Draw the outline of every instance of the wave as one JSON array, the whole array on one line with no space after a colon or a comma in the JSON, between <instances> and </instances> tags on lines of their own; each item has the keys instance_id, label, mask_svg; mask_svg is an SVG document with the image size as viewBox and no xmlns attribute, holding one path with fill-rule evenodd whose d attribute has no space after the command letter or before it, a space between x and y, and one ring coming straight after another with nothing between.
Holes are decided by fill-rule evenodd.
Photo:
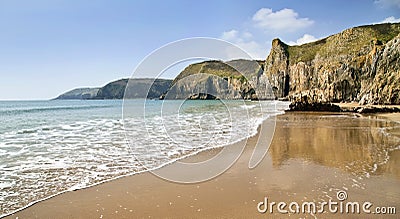
<instances>
[{"instance_id":1,"label":"wave","mask_svg":"<svg viewBox=\"0 0 400 219\"><path fill-rule=\"evenodd\" d=\"M0 212L0 218L8 216L25 209L35 204L52 198L59 195L63 194L67 192L79 190L83 189L88 188L119 179L123 177L132 176L137 174L156 170L165 166L171 164L175 162L211 149L219 148L224 147L229 147L229 145L239 142L256 135L258 129L263 122L272 116L275 116L280 114L284 114L284 110L274 110L273 113L264 116L260 118L257 118L251 122L252 126L248 133L233 141L230 141L225 144L215 145L197 149L193 148L184 152L180 151L177 153L180 155L172 159L166 160L163 162L150 168L139 169L135 170L129 167L122 171L118 173L118 169L113 169L109 167L103 167L108 171L117 171L106 177L101 177L94 181L81 181L69 186L62 189L55 193L46 195L46 196L36 199L31 199L31 201L18 208L10 209L10 211ZM104 126L105 123L111 121L103 120L96 121L97 125ZM67 130L64 125L62 130ZM29 130L28 132L23 133L26 134L30 134ZM68 167L64 167L64 169L69 169ZM74 130L78 132L80 130Z\"/></svg>"},{"instance_id":2,"label":"wave","mask_svg":"<svg viewBox=\"0 0 400 219\"><path fill-rule=\"evenodd\" d=\"M112 105L86 105L82 106L63 106L43 107L26 108L6 109L0 109L0 115L12 115L28 113L37 113L49 111L58 111L77 110L91 109L102 108L108 108L115 107Z\"/></svg>"},{"instance_id":3,"label":"wave","mask_svg":"<svg viewBox=\"0 0 400 219\"><path fill-rule=\"evenodd\" d=\"M279 106L273 107L273 102L268 103L263 115L254 107L247 109L253 113L249 118L238 105L234 105L230 114L225 115L224 108L218 107L211 108L202 106L203 102L193 102L191 106L199 108L198 112L189 107L187 111L181 114L181 121L187 128L182 129L171 114L161 119L158 115L148 117L147 126L143 126L142 118L135 114L131 119L131 130L134 135L136 149L127 144L123 123L120 117L114 116L119 113L120 106L114 105L116 111L108 111L98 117L89 117L82 115L82 119L70 121L76 116L76 112L65 115L62 119L47 123L41 123L36 126L28 128L17 127L19 130L12 130L0 134L1 145L0 160L5 165L0 171L0 180L10 180L18 181L17 185L0 191L0 205L2 217L18 209L24 208L40 201L68 191L89 187L121 177L135 174L146 169L139 161L144 162L149 169L159 168L180 159L212 148L225 146L255 135L260 124L267 118L284 112L285 106ZM170 125L171 131L176 134L176 140L180 140L189 133L193 134L187 139L192 145L176 145L164 144L170 139L160 132L162 119L167 119L165 125ZM23 110L63 110L90 109L108 107L105 103L104 105L86 106L31 107ZM240 125L234 129L226 122L234 118ZM207 119L210 114L216 116L216 123L210 123ZM150 140L143 138L149 134L147 128L152 130L153 134ZM189 127L196 127L199 132L189 132ZM215 140L210 143L208 133L213 134ZM57 189L50 192L47 188L52 186L57 185ZM198 127L197 120L206 122ZM41 120L40 116L34 115L35 119ZM199 147L189 147L196 143ZM26 193L20 191L31 191Z\"/></svg>"}]
</instances>

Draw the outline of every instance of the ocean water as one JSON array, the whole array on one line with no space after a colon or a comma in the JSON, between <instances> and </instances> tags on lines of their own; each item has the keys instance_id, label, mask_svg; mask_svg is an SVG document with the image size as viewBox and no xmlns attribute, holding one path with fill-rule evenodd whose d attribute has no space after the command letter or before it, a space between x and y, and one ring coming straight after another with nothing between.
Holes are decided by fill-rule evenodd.
<instances>
[{"instance_id":1,"label":"ocean water","mask_svg":"<svg viewBox=\"0 0 400 219\"><path fill-rule=\"evenodd\" d=\"M272 116L283 113L288 106L287 102L268 101L258 102L209 100L205 101L153 100L98 100L84 101L58 100L56 101L0 101L0 215L5 215L38 201L66 191L79 189L119 177L158 167L184 156L209 148L225 146L255 134L262 121Z\"/></svg>"}]
</instances>

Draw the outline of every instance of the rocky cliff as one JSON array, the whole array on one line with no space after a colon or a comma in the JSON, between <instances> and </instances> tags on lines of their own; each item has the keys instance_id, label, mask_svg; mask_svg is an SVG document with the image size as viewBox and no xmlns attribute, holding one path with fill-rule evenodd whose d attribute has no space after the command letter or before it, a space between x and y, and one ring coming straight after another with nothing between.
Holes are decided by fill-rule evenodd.
<instances>
[{"instance_id":1,"label":"rocky cliff","mask_svg":"<svg viewBox=\"0 0 400 219\"><path fill-rule=\"evenodd\" d=\"M124 79L112 82L99 89L94 99L122 99L124 95L128 98L147 98L188 99L272 99L279 98L288 99L301 104L297 109L312 109L316 106L324 110L331 108L336 111L338 107L323 103L348 102L356 101L362 104L400 104L400 23L395 24L382 24L362 26L348 29L342 32L311 43L297 46L290 46L278 39L273 40L270 53L265 61L236 60L225 62L215 60L202 62L189 65L172 81L159 79ZM124 93L128 83L128 89Z\"/></svg>"},{"instance_id":2,"label":"rocky cliff","mask_svg":"<svg viewBox=\"0 0 400 219\"><path fill-rule=\"evenodd\" d=\"M213 99L217 98L224 99L274 99L271 87L267 84L267 78L263 73L263 61L238 60L234 60L226 62L218 61L212 60L214 61L206 61L199 63L192 64L185 68L174 80L170 88L163 98L172 99Z\"/></svg>"},{"instance_id":3,"label":"rocky cliff","mask_svg":"<svg viewBox=\"0 0 400 219\"><path fill-rule=\"evenodd\" d=\"M172 81L173 80L159 79L145 79L137 78L139 79L133 78L135 79L123 79L112 82L106 85L100 89L95 99L123 99L124 97L130 99L144 98L157 99L168 89ZM129 85L128 89L126 89L128 82Z\"/></svg>"},{"instance_id":4,"label":"rocky cliff","mask_svg":"<svg viewBox=\"0 0 400 219\"><path fill-rule=\"evenodd\" d=\"M166 92L169 87L170 87L172 80L162 79L137 79L133 79L125 80L127 81L129 85L125 92L126 92L124 97L128 99L145 98L154 99L158 99L162 94ZM125 84L125 88L127 86L126 82Z\"/></svg>"},{"instance_id":5,"label":"rocky cliff","mask_svg":"<svg viewBox=\"0 0 400 219\"><path fill-rule=\"evenodd\" d=\"M194 99L211 99L216 97L230 99L270 99L275 97L305 103L350 102L356 101L362 104L400 104L400 24L379 24L356 27L348 29L342 32L311 43L297 46L290 46L278 39L273 40L271 50L265 62L244 60L236 60L227 62L217 61L207 61L190 65L186 68L175 78L169 91L167 97L173 99L189 98Z\"/></svg>"},{"instance_id":6,"label":"rocky cliff","mask_svg":"<svg viewBox=\"0 0 400 219\"><path fill-rule=\"evenodd\" d=\"M400 24L379 24L352 28L315 42L297 46L290 46L277 39L273 40L271 51L265 62L264 74L268 77L276 97L287 97L293 101L310 103L343 102L357 101L363 104L400 104Z\"/></svg>"},{"instance_id":7,"label":"rocky cliff","mask_svg":"<svg viewBox=\"0 0 400 219\"><path fill-rule=\"evenodd\" d=\"M109 83L101 88L99 90L96 97L93 99L123 99L123 98L125 91L126 86L128 81L128 79L122 79L120 80L114 81Z\"/></svg>"}]
</instances>

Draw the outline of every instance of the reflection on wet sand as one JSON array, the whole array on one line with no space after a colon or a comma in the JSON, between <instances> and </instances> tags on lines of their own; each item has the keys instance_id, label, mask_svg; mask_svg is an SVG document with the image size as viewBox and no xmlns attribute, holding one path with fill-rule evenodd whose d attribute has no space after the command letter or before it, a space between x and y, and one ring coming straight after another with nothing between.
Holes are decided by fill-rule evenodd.
<instances>
[{"instance_id":1,"label":"reflection on wet sand","mask_svg":"<svg viewBox=\"0 0 400 219\"><path fill-rule=\"evenodd\" d=\"M400 146L399 136L395 136L399 128L400 124L386 120L382 120L376 117L372 118L360 118L355 115L347 114L332 115L324 114L294 114L290 114L280 117L278 121L284 124L283 128L276 131L274 137L274 142L269 150L274 168L279 168L289 160L295 158L313 162L320 165L337 168L343 170L359 177L368 177L373 174L377 174L390 173L400 178L400 172L398 167L400 163L400 154L398 150L394 150Z\"/></svg>"}]
</instances>

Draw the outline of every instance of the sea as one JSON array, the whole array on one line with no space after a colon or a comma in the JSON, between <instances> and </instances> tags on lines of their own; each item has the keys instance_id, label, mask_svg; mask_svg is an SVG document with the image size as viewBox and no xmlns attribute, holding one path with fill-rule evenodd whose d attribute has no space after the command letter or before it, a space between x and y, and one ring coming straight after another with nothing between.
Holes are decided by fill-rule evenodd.
<instances>
[{"instance_id":1,"label":"sea","mask_svg":"<svg viewBox=\"0 0 400 219\"><path fill-rule=\"evenodd\" d=\"M88 187L110 180L160 167L166 164L210 148L226 146L249 137L255 135L260 124L265 120L279 114L283 114L288 107L288 102L271 101L207 100L159 100L140 99L136 100L58 100L36 101L0 101L0 217L67 191L71 191Z\"/></svg>"}]
</instances>

